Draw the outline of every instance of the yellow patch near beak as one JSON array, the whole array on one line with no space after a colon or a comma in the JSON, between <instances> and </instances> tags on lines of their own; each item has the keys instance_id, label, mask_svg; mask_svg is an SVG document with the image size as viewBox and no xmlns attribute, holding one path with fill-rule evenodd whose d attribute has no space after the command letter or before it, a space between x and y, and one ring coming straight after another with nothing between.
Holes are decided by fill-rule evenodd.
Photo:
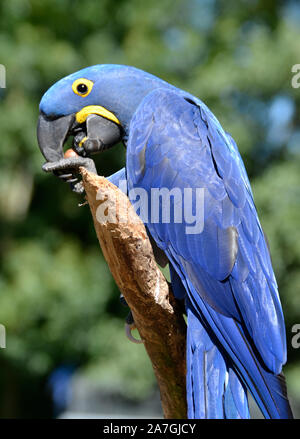
<instances>
[{"instance_id":1,"label":"yellow patch near beak","mask_svg":"<svg viewBox=\"0 0 300 439\"><path fill-rule=\"evenodd\" d=\"M92 114L96 114L101 116L114 122L119 125L121 125L120 122L115 115L105 108L101 106L91 105L83 108L78 112L76 114L76 121L79 123L84 123L89 115Z\"/></svg>"}]
</instances>

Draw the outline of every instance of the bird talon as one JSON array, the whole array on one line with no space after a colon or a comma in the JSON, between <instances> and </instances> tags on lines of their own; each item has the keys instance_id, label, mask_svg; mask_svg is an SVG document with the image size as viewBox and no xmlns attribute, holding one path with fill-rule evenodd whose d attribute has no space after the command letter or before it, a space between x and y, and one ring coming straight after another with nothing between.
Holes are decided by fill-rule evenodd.
<instances>
[{"instance_id":1,"label":"bird talon","mask_svg":"<svg viewBox=\"0 0 300 439\"><path fill-rule=\"evenodd\" d=\"M124 307L128 307L128 305L124 296L122 295L124 294L120 294L119 300L120 302ZM127 323L129 323L128 321Z\"/></svg>"},{"instance_id":2,"label":"bird talon","mask_svg":"<svg viewBox=\"0 0 300 439\"><path fill-rule=\"evenodd\" d=\"M67 180L73 177L73 174L69 173L67 174L60 174L56 175L58 176L58 178L68 181Z\"/></svg>"},{"instance_id":3,"label":"bird talon","mask_svg":"<svg viewBox=\"0 0 300 439\"><path fill-rule=\"evenodd\" d=\"M141 344L144 342L140 339L136 339L134 336L133 338L132 331L137 328L136 327L134 323L130 325L127 323L125 323L125 332L128 339L132 342L137 344Z\"/></svg>"}]
</instances>

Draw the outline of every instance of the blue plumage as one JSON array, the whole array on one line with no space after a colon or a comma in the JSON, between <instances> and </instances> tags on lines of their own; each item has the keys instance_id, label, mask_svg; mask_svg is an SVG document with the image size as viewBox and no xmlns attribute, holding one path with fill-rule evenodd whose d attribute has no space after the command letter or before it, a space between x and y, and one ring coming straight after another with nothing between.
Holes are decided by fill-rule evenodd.
<instances>
[{"instance_id":1,"label":"blue plumage","mask_svg":"<svg viewBox=\"0 0 300 439\"><path fill-rule=\"evenodd\" d=\"M120 122L127 147L126 168L109 179L117 185L120 178L127 178L128 192L133 205L135 201L135 190L143 189L148 195L147 214L141 212L149 233L159 248L163 250L169 261L173 290L176 297L185 301L188 322L187 335L187 390L188 414L190 418L249 418L247 389L251 392L266 418L288 418L292 416L287 397L284 378L281 371L286 359L286 341L283 315L266 239L258 218L248 177L236 144L204 103L195 97L147 73L128 66L100 65L84 69L61 80L44 95L40 107L42 121L40 127L44 127L49 140L57 139L49 127L52 119L63 134L71 131L72 125L65 129L63 120L71 121L82 108L93 105L105 107ZM167 210L160 197L156 210L153 206L152 192L154 188L174 191ZM93 82L92 90L86 97L75 94L72 84L81 77ZM47 149L47 144L40 135L42 151ZM184 209L186 205L191 206L187 216ZM163 219L171 212L169 222ZM182 196L176 195L177 188Z\"/></svg>"},{"instance_id":2,"label":"blue plumage","mask_svg":"<svg viewBox=\"0 0 300 439\"><path fill-rule=\"evenodd\" d=\"M173 267L181 279L187 292L188 314L188 374L187 383L188 393L195 392L195 385L200 399L204 395L199 373L207 364L220 374L224 374L224 361L228 363L240 387L246 384L253 394L266 417L286 417L290 415L287 401L282 390L280 398L274 390L274 386L286 358L285 332L283 316L269 254L258 218L246 172L234 142L224 131L208 109L199 101L189 102L182 95L171 90L157 89L150 94L142 101L131 122L128 142L126 163L129 189L142 186L150 195L152 187L191 188L194 193L197 188L204 188L204 230L196 235L185 233L186 222L169 224L149 222L147 226L156 243L165 251ZM189 413L196 417L220 417L220 409L204 410L202 404L189 398ZM206 391L213 385L216 399L220 401L220 382L214 381L207 376ZM137 172L137 158L141 148L145 148L145 162L143 172ZM213 332L217 347L211 347L210 341L201 321ZM233 401L232 391L224 398L223 417L225 416L227 402ZM221 361L221 354L214 352L222 347L225 359ZM247 417L247 412L243 408L242 413ZM234 396L238 393L233 385Z\"/></svg>"},{"instance_id":3,"label":"blue plumage","mask_svg":"<svg viewBox=\"0 0 300 439\"><path fill-rule=\"evenodd\" d=\"M197 313L190 300L186 297L186 291L179 277L171 265L171 275L172 285L175 296L179 299L185 298L185 300L188 321L187 336L187 386L188 418L221 419L245 419L250 417L246 389L245 385L241 382L225 357L210 336L211 330L206 325L206 321Z\"/></svg>"}]
</instances>

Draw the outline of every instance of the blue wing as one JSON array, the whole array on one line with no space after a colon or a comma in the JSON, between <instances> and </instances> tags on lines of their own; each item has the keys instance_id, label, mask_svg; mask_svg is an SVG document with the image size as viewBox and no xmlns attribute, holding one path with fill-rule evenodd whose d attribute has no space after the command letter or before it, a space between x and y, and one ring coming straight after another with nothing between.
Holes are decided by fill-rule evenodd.
<instances>
[{"instance_id":1,"label":"blue wing","mask_svg":"<svg viewBox=\"0 0 300 439\"><path fill-rule=\"evenodd\" d=\"M233 139L223 131L222 127L206 106L199 100L186 99L183 94L160 88L148 95L142 102L132 120L129 134L126 163L129 194L134 205L136 188L143 188L149 195L148 218L143 218L157 245L164 250L182 282L196 312L201 316L234 361L239 373L247 375L244 369L250 366L254 360L271 373L279 374L286 359L285 329L281 306L269 253L258 218L245 168ZM159 219L150 200L153 188L179 189L182 196L170 198L171 217L169 222L164 222L162 200L159 199ZM192 207L187 220L185 209L188 201L192 201ZM254 384L256 371L247 386L255 393ZM182 211L182 221L176 217L180 207ZM202 231L200 217L205 225ZM244 365L238 360L244 356ZM256 399L265 398L261 395Z\"/></svg>"},{"instance_id":2,"label":"blue wing","mask_svg":"<svg viewBox=\"0 0 300 439\"><path fill-rule=\"evenodd\" d=\"M240 381L235 371L217 346L214 341L214 334L206 324L205 320L197 311L188 298L186 298L186 308L188 321L187 342L187 392L188 418L217 419L245 419L250 417L246 389L244 383ZM185 296L185 290L180 278L171 265L170 270L173 291L177 298Z\"/></svg>"}]
</instances>

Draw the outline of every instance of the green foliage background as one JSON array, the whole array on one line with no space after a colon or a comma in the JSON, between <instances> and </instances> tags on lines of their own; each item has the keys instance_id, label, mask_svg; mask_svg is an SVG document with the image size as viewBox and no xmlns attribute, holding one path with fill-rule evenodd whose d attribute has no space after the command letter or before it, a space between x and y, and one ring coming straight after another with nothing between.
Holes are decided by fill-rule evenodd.
<instances>
[{"instance_id":1,"label":"green foliage background","mask_svg":"<svg viewBox=\"0 0 300 439\"><path fill-rule=\"evenodd\" d=\"M131 344L124 339L123 326L126 312L119 303L118 292L98 247L88 207L78 207L79 200L63 183L41 171L43 160L38 148L35 133L39 100L50 85L63 76L86 66L101 63L130 64L148 71L200 97L213 111L238 144L251 180L259 214L269 240L286 320L289 355L285 372L295 408L300 398L300 351L291 348L292 326L300 321L300 224L299 205L300 197L299 110L300 90L291 87L291 66L300 62L299 43L299 28L300 8L296 1L155 0L148 2L137 0L43 0L12 0L0 2L0 61L7 69L7 89L0 89L0 129L1 135L0 158L0 322L7 327L7 348L0 351L0 416L18 417L51 416L51 408L45 385L47 377L56 366L65 363L75 363L82 374L87 374L107 387L136 398L143 398L151 391L154 381L151 367L142 347ZM124 164L124 150L119 146L99 156L97 164L100 174L109 175Z\"/></svg>"}]
</instances>

